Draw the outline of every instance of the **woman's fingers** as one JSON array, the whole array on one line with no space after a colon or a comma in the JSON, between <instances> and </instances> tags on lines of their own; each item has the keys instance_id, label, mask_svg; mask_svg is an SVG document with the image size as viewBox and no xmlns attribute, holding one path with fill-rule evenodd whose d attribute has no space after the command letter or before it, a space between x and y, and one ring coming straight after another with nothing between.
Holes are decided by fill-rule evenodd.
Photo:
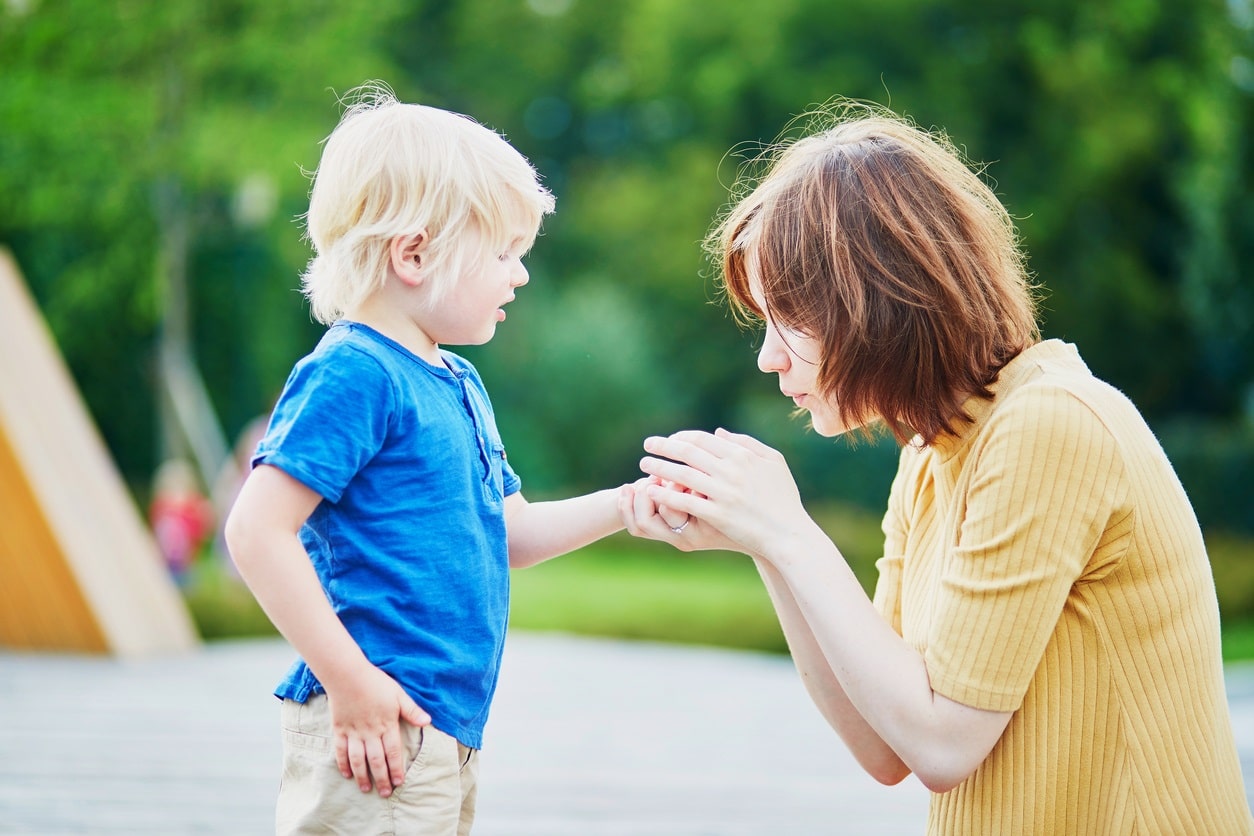
<instances>
[{"instance_id":1,"label":"woman's fingers","mask_svg":"<svg viewBox=\"0 0 1254 836\"><path fill-rule=\"evenodd\" d=\"M658 503L657 510L658 515L667 526L673 530L681 527L687 524L691 518L688 514L674 509L667 505Z\"/></svg>"},{"instance_id":2,"label":"woman's fingers","mask_svg":"<svg viewBox=\"0 0 1254 836\"><path fill-rule=\"evenodd\" d=\"M642 471L708 494L708 487L717 482L729 480L735 471L754 466L762 460L781 462L783 457L777 451L750 436L720 429L714 434L691 430L677 432L667 437L653 436L644 440L644 450L657 458L641 463ZM669 460L690 468L686 470L665 464L656 464L657 459ZM706 480L694 475L692 470L713 478Z\"/></svg>"},{"instance_id":3,"label":"woman's fingers","mask_svg":"<svg viewBox=\"0 0 1254 836\"><path fill-rule=\"evenodd\" d=\"M648 495L650 504L656 508L661 505L665 505L682 523L685 517L703 517L702 512L709 510L709 501L703 494L680 490L677 488L649 484L644 491Z\"/></svg>"},{"instance_id":4,"label":"woman's fingers","mask_svg":"<svg viewBox=\"0 0 1254 836\"><path fill-rule=\"evenodd\" d=\"M757 455L769 458L783 458L779 452L750 435L735 433L719 427L715 432L715 437L719 439L729 441Z\"/></svg>"},{"instance_id":5,"label":"woman's fingers","mask_svg":"<svg viewBox=\"0 0 1254 836\"><path fill-rule=\"evenodd\" d=\"M728 442L701 431L681 431L668 436L654 436L646 438L643 445L646 452L684 463L705 473L712 473L731 450L733 446Z\"/></svg>"},{"instance_id":6,"label":"woman's fingers","mask_svg":"<svg viewBox=\"0 0 1254 836\"><path fill-rule=\"evenodd\" d=\"M646 456L640 460L639 466L642 472L686 488L710 495L714 481L706 473L684 464L650 456Z\"/></svg>"}]
</instances>

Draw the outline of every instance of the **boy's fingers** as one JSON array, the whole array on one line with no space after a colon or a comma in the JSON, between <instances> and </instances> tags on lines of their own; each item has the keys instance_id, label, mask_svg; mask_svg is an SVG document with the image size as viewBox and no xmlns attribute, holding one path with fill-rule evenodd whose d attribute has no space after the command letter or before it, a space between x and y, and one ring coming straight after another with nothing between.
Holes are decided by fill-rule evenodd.
<instances>
[{"instance_id":1,"label":"boy's fingers","mask_svg":"<svg viewBox=\"0 0 1254 836\"><path fill-rule=\"evenodd\" d=\"M368 793L372 788L364 744L361 740L353 738L348 741L348 759L352 776L356 778L359 787L363 793Z\"/></svg>"},{"instance_id":2,"label":"boy's fingers","mask_svg":"<svg viewBox=\"0 0 1254 836\"><path fill-rule=\"evenodd\" d=\"M388 731L384 739L384 749L390 780L390 784L387 788L389 795L392 788L399 786L403 783L405 775L405 751L399 730ZM380 794L386 796L381 787Z\"/></svg>"},{"instance_id":3,"label":"boy's fingers","mask_svg":"<svg viewBox=\"0 0 1254 836\"><path fill-rule=\"evenodd\" d=\"M618 497L618 509L621 521L628 532L634 536L638 535L639 530L635 520L634 512L635 490L628 486L624 486Z\"/></svg>"},{"instance_id":4,"label":"boy's fingers","mask_svg":"<svg viewBox=\"0 0 1254 836\"><path fill-rule=\"evenodd\" d=\"M371 747L371 754L368 760L370 772L369 778L373 779L373 788L377 790L380 796L384 798L390 796L393 788L392 772L385 748L381 742Z\"/></svg>"},{"instance_id":5,"label":"boy's fingers","mask_svg":"<svg viewBox=\"0 0 1254 836\"><path fill-rule=\"evenodd\" d=\"M381 797L386 797L391 794L392 786L391 773L384 743L381 739L369 740L365 745L366 759L369 772L365 777L364 791L369 791L372 787L378 791Z\"/></svg>"},{"instance_id":6,"label":"boy's fingers","mask_svg":"<svg viewBox=\"0 0 1254 836\"><path fill-rule=\"evenodd\" d=\"M420 707L407 695L403 695L401 707L401 718L415 726L423 726L428 725L431 721L430 715Z\"/></svg>"},{"instance_id":7,"label":"boy's fingers","mask_svg":"<svg viewBox=\"0 0 1254 836\"><path fill-rule=\"evenodd\" d=\"M347 738L342 735L338 735L336 741L335 753L337 766L341 774L344 778L349 779L353 777L352 770L349 761L347 751Z\"/></svg>"},{"instance_id":8,"label":"boy's fingers","mask_svg":"<svg viewBox=\"0 0 1254 836\"><path fill-rule=\"evenodd\" d=\"M632 508L633 517L638 527L643 521L652 517L655 511L655 505L649 495L647 490L639 490L634 493Z\"/></svg>"}]
</instances>

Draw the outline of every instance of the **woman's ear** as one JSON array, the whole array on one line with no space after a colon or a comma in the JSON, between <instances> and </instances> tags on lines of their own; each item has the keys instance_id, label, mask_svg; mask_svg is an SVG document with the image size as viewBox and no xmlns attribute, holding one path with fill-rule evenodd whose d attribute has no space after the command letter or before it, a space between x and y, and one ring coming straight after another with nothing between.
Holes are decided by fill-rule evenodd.
<instances>
[{"instance_id":1,"label":"woman's ear","mask_svg":"<svg viewBox=\"0 0 1254 836\"><path fill-rule=\"evenodd\" d=\"M409 286L418 286L424 278L425 262L428 251L429 238L425 229L418 232L394 237L389 243L390 261L392 270L403 283Z\"/></svg>"}]
</instances>

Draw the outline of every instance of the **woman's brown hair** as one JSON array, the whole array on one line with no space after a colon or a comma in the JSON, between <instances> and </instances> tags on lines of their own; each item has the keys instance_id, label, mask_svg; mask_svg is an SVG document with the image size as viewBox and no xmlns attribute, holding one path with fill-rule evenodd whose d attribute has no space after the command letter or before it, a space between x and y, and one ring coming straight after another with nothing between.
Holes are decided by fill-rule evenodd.
<instances>
[{"instance_id":1,"label":"woman's brown hair","mask_svg":"<svg viewBox=\"0 0 1254 836\"><path fill-rule=\"evenodd\" d=\"M1035 317L1035 301L1014 224L998 198L944 136L931 134L876 106L843 102L812 115L826 124L819 132L775 147L759 158L768 168L710 233L706 246L722 267L722 282L733 311L741 322L770 320L814 337L822 347L817 380L823 396L833 400L846 426L861 426L879 418L903 445L916 434L928 445L969 418L962 405L972 395L992 397L989 387L1007 361L1040 339ZM750 288L750 266L768 310L760 310Z\"/></svg>"}]
</instances>

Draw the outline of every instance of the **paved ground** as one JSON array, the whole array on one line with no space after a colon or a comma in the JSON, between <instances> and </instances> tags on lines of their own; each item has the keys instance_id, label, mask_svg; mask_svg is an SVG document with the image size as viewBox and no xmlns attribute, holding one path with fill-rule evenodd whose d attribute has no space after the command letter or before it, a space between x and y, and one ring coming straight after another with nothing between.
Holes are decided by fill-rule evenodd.
<instances>
[{"instance_id":1,"label":"paved ground","mask_svg":"<svg viewBox=\"0 0 1254 836\"><path fill-rule=\"evenodd\" d=\"M845 833L916 834L923 830L928 795L912 778L897 788L883 788L862 773L810 705L787 659L748 653L548 635L513 634L485 747L477 836L744 836ZM277 703L266 695L293 656L284 643L270 640L211 645L191 656L127 663L104 659L0 653L0 834L264 834L270 832L278 762ZM1254 777L1254 667L1229 669L1229 692L1247 776Z\"/></svg>"}]
</instances>

